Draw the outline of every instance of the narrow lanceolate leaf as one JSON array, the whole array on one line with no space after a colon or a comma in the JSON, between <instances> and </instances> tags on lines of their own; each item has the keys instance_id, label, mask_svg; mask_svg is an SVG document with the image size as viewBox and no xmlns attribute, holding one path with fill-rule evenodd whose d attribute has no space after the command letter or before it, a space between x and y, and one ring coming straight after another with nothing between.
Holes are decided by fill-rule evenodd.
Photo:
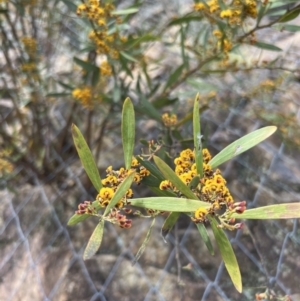
<instances>
[{"instance_id":1,"label":"narrow lanceolate leaf","mask_svg":"<svg viewBox=\"0 0 300 301\"><path fill-rule=\"evenodd\" d=\"M245 213L239 214L236 213L231 216L237 219L283 219L300 218L300 203L284 203L286 204L281 204L271 205L253 209L250 209L243 212Z\"/></svg>"},{"instance_id":2,"label":"narrow lanceolate leaf","mask_svg":"<svg viewBox=\"0 0 300 301\"><path fill-rule=\"evenodd\" d=\"M155 222L155 218L153 218L153 220L148 231L144 241L140 248L139 249L133 261L132 265L134 265L139 259L145 250L146 246L148 242L149 241L153 226L154 226Z\"/></svg>"},{"instance_id":3,"label":"narrow lanceolate leaf","mask_svg":"<svg viewBox=\"0 0 300 301\"><path fill-rule=\"evenodd\" d=\"M300 13L300 5L297 6L291 10L285 13L277 22L280 22L281 23L290 21L296 18L297 18Z\"/></svg>"},{"instance_id":4,"label":"narrow lanceolate leaf","mask_svg":"<svg viewBox=\"0 0 300 301\"><path fill-rule=\"evenodd\" d=\"M167 218L166 219L162 227L161 232L161 236L162 234L164 241L166 237L169 234L173 227L176 223L180 215L180 212L171 212Z\"/></svg>"},{"instance_id":5,"label":"narrow lanceolate leaf","mask_svg":"<svg viewBox=\"0 0 300 301\"><path fill-rule=\"evenodd\" d=\"M70 226L75 225L85 220L92 215L86 214L74 214L69 220L67 224L68 225ZM92 204L93 207L98 211L99 211L101 207L100 208L99 201L94 201Z\"/></svg>"},{"instance_id":6,"label":"narrow lanceolate leaf","mask_svg":"<svg viewBox=\"0 0 300 301\"><path fill-rule=\"evenodd\" d=\"M198 200L173 197L149 197L147 198L141 198L131 199L130 202L132 206L157 210L163 211L178 212L195 212L199 208L208 208L211 204L204 202Z\"/></svg>"},{"instance_id":7,"label":"narrow lanceolate leaf","mask_svg":"<svg viewBox=\"0 0 300 301\"><path fill-rule=\"evenodd\" d=\"M283 24L277 24L271 27L274 28L278 30L283 31L296 32L300 31L300 27L299 25Z\"/></svg>"},{"instance_id":8,"label":"narrow lanceolate leaf","mask_svg":"<svg viewBox=\"0 0 300 301\"><path fill-rule=\"evenodd\" d=\"M96 227L93 232L86 247L83 255L83 259L85 260L91 258L98 250L101 244L103 236L104 228L104 220L101 220Z\"/></svg>"},{"instance_id":9,"label":"narrow lanceolate leaf","mask_svg":"<svg viewBox=\"0 0 300 301\"><path fill-rule=\"evenodd\" d=\"M246 135L232 143L215 156L209 163L213 169L214 168L215 168L223 163L240 154L244 152L258 144L267 138L275 132L277 128L276 126L269 126L262 128L251 133Z\"/></svg>"},{"instance_id":10,"label":"narrow lanceolate leaf","mask_svg":"<svg viewBox=\"0 0 300 301\"><path fill-rule=\"evenodd\" d=\"M70 226L75 225L83 221L89 217L91 215L87 214L74 214L69 220L67 224L68 225Z\"/></svg>"},{"instance_id":11,"label":"narrow lanceolate leaf","mask_svg":"<svg viewBox=\"0 0 300 301\"><path fill-rule=\"evenodd\" d=\"M95 162L92 154L82 134L78 128L75 124L72 124L72 134L75 146L77 150L79 157L86 172L93 185L98 192L102 187L101 179L99 173L98 169Z\"/></svg>"},{"instance_id":12,"label":"narrow lanceolate leaf","mask_svg":"<svg viewBox=\"0 0 300 301\"><path fill-rule=\"evenodd\" d=\"M147 186L150 187L159 187L159 186L161 182L161 181L156 178L156 177L151 174L143 178L141 182L142 184Z\"/></svg>"},{"instance_id":13,"label":"narrow lanceolate leaf","mask_svg":"<svg viewBox=\"0 0 300 301\"><path fill-rule=\"evenodd\" d=\"M171 21L167 26L171 26L178 25L191 22L195 21L199 21L204 18L202 16L198 16L188 15L189 16L180 17L182 18L177 18Z\"/></svg>"},{"instance_id":14,"label":"narrow lanceolate leaf","mask_svg":"<svg viewBox=\"0 0 300 301\"><path fill-rule=\"evenodd\" d=\"M158 168L167 180L168 180L182 193L188 198L197 200L198 199L194 194L176 174L163 160L156 156L154 156L154 161Z\"/></svg>"},{"instance_id":15,"label":"narrow lanceolate leaf","mask_svg":"<svg viewBox=\"0 0 300 301\"><path fill-rule=\"evenodd\" d=\"M162 190L158 187L153 187L149 186L150 190L152 190L157 196L172 197L177 197L177 194L175 192L168 190Z\"/></svg>"},{"instance_id":16,"label":"narrow lanceolate leaf","mask_svg":"<svg viewBox=\"0 0 300 301\"><path fill-rule=\"evenodd\" d=\"M185 65L184 64L180 65L178 68L177 67L174 71L170 76L164 88L164 91L175 83L181 76L185 67Z\"/></svg>"},{"instance_id":17,"label":"narrow lanceolate leaf","mask_svg":"<svg viewBox=\"0 0 300 301\"><path fill-rule=\"evenodd\" d=\"M139 11L139 8L135 7L131 7L133 8L129 8L121 10L116 10L111 12L112 15L126 15L135 13Z\"/></svg>"},{"instance_id":18,"label":"narrow lanceolate leaf","mask_svg":"<svg viewBox=\"0 0 300 301\"><path fill-rule=\"evenodd\" d=\"M135 138L135 117L133 104L129 98L126 98L126 99L123 106L122 117L122 138L124 157L125 165L126 169L130 169L131 167L132 158L133 154Z\"/></svg>"},{"instance_id":19,"label":"narrow lanceolate leaf","mask_svg":"<svg viewBox=\"0 0 300 301\"><path fill-rule=\"evenodd\" d=\"M143 158L139 156L136 157L136 158L140 164L146 168L146 169L150 171L150 173L158 179L158 180L163 181L164 179L163 175L161 173L154 164L153 164L147 160L143 160Z\"/></svg>"},{"instance_id":20,"label":"narrow lanceolate leaf","mask_svg":"<svg viewBox=\"0 0 300 301\"><path fill-rule=\"evenodd\" d=\"M199 107L199 92L196 96L194 103L193 116L193 132L194 140L195 156L195 160L197 169L197 173L201 178L203 175L203 160L202 151L201 130L200 120Z\"/></svg>"},{"instance_id":21,"label":"narrow lanceolate leaf","mask_svg":"<svg viewBox=\"0 0 300 301\"><path fill-rule=\"evenodd\" d=\"M105 216L109 213L110 209L114 207L121 199L127 192L131 185L134 179L134 177L136 173L134 172L133 172L127 176L122 183L118 188L115 193L113 197L107 206L103 215L104 216Z\"/></svg>"},{"instance_id":22,"label":"narrow lanceolate leaf","mask_svg":"<svg viewBox=\"0 0 300 301\"><path fill-rule=\"evenodd\" d=\"M197 225L196 223L199 232L207 248L211 255L214 255L214 250L206 228L203 223L198 223Z\"/></svg>"},{"instance_id":23,"label":"narrow lanceolate leaf","mask_svg":"<svg viewBox=\"0 0 300 301\"><path fill-rule=\"evenodd\" d=\"M268 44L263 42L256 41L258 42L256 42L250 45L256 46L255 47L267 50L280 52L281 50L282 52L282 49L272 44Z\"/></svg>"},{"instance_id":24,"label":"narrow lanceolate leaf","mask_svg":"<svg viewBox=\"0 0 300 301\"><path fill-rule=\"evenodd\" d=\"M200 175L199 177L198 175L194 177L191 181L188 186L190 189L194 189L199 185L200 179Z\"/></svg>"},{"instance_id":25,"label":"narrow lanceolate leaf","mask_svg":"<svg viewBox=\"0 0 300 301\"><path fill-rule=\"evenodd\" d=\"M82 60L76 57L74 57L74 62L84 69L87 72L95 71L96 70L100 70L98 69L100 68L95 65L89 62L85 61Z\"/></svg>"},{"instance_id":26,"label":"narrow lanceolate leaf","mask_svg":"<svg viewBox=\"0 0 300 301\"><path fill-rule=\"evenodd\" d=\"M214 217L210 219L212 229L219 249L226 268L231 279L234 285L238 292L242 293L242 281L239 266L231 244L223 230L217 227L217 222Z\"/></svg>"}]
</instances>

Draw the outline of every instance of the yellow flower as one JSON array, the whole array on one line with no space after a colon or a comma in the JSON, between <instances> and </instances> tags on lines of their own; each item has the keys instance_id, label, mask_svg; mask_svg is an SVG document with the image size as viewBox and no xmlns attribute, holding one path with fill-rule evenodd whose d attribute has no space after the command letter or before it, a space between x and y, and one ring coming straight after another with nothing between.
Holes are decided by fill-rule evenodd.
<instances>
[{"instance_id":1,"label":"yellow flower","mask_svg":"<svg viewBox=\"0 0 300 301\"><path fill-rule=\"evenodd\" d=\"M110 65L107 61L105 61L101 63L100 67L101 75L105 76L109 76L112 75L112 69Z\"/></svg>"},{"instance_id":2,"label":"yellow flower","mask_svg":"<svg viewBox=\"0 0 300 301\"><path fill-rule=\"evenodd\" d=\"M96 199L99 200L100 198L104 200L111 200L114 194L114 190L112 188L106 187L102 187L100 190L100 191Z\"/></svg>"},{"instance_id":3,"label":"yellow flower","mask_svg":"<svg viewBox=\"0 0 300 301\"><path fill-rule=\"evenodd\" d=\"M198 208L195 212L194 217L198 220L204 220L208 212L205 208Z\"/></svg>"},{"instance_id":4,"label":"yellow flower","mask_svg":"<svg viewBox=\"0 0 300 301\"><path fill-rule=\"evenodd\" d=\"M82 104L84 106L88 108L91 108L93 104L92 101L92 93L90 88L88 87L83 87L82 89L78 88L77 88L72 91L72 95L75 99L79 100Z\"/></svg>"},{"instance_id":5,"label":"yellow flower","mask_svg":"<svg viewBox=\"0 0 300 301\"><path fill-rule=\"evenodd\" d=\"M213 33L213 35L217 37L217 38L221 38L223 34L222 33L220 30L214 30Z\"/></svg>"},{"instance_id":6,"label":"yellow flower","mask_svg":"<svg viewBox=\"0 0 300 301\"><path fill-rule=\"evenodd\" d=\"M196 11L200 11L205 9L207 7L202 3L195 3L193 6L194 10Z\"/></svg>"},{"instance_id":7,"label":"yellow flower","mask_svg":"<svg viewBox=\"0 0 300 301\"><path fill-rule=\"evenodd\" d=\"M220 16L222 18L231 18L233 15L233 11L229 9L221 11Z\"/></svg>"},{"instance_id":8,"label":"yellow flower","mask_svg":"<svg viewBox=\"0 0 300 301\"><path fill-rule=\"evenodd\" d=\"M162 120L164 124L166 127L170 127L176 125L177 123L177 118L176 114L169 115L171 114L168 113L164 113L162 116Z\"/></svg>"},{"instance_id":9,"label":"yellow flower","mask_svg":"<svg viewBox=\"0 0 300 301\"><path fill-rule=\"evenodd\" d=\"M220 7L219 6L218 0L210 0L212 1L208 1L207 4L209 7L211 13L213 13L217 11Z\"/></svg>"}]
</instances>

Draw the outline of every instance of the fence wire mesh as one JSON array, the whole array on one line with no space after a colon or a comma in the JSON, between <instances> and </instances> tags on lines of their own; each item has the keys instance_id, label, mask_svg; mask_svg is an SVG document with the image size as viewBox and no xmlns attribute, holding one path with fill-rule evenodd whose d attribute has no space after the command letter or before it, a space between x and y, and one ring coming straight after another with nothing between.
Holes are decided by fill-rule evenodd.
<instances>
[{"instance_id":1,"label":"fence wire mesh","mask_svg":"<svg viewBox=\"0 0 300 301\"><path fill-rule=\"evenodd\" d=\"M132 267L132 261L145 236L150 224L149 220L135 219L131 231L123 231L111 225L106 225L105 234L101 248L91 260L83 261L82 256L85 245L95 225L93 219L71 228L65 225L81 200L93 197L86 187L86 179L74 151L69 158L53 150L51 159L58 163L55 171L42 178L33 171L20 166L15 173L23 176L18 186L7 186L6 182L1 185L4 189L0 191L0 300L51 300L56 301L73 300L107 301L118 300L254 300L256 293L264 292L266 288L273 289L277 296L291 295L299 298L300 248L299 220L275 221L248 221L243 229L228 234L235 250L242 274L244 290L241 295L234 290L219 255L211 256L200 241L195 226L183 216L165 243L159 234L163 219L158 219L146 250L137 264ZM298 149L288 147L276 136L229 162L221 168L235 199L247 200L248 208L269 204L300 201L300 161ZM232 141L261 126L261 122L245 117L243 103L226 108L203 112L203 124L209 134L207 143L212 152L216 153ZM69 17L65 7L55 7L56 16L60 23L61 32L68 32L69 40L60 41L61 35L57 36L57 43L47 44L50 60L47 72L55 77L63 62L61 56L72 57L62 45L70 43L75 47L81 36L76 31L76 20ZM59 106L52 112L59 129L69 123ZM14 117L12 108L8 107L1 111L1 124ZM112 151L121 144L117 140L108 151ZM67 144L63 153L68 153L73 146ZM160 13L168 6L163 1L163 7ZM58 129L53 136L61 134ZM56 176L63 171L63 177ZM298 102L298 120L300 111Z\"/></svg>"},{"instance_id":2,"label":"fence wire mesh","mask_svg":"<svg viewBox=\"0 0 300 301\"><path fill-rule=\"evenodd\" d=\"M84 262L82 258L83 249L93 227L93 221L71 228L66 226L67 219L74 208L78 198L89 195L80 178L82 171L76 174L70 167L77 158L70 158L68 162L62 159L60 168L66 170L68 175L64 182L75 182L69 187L52 182L43 182L31 171L23 182L31 183L14 188L17 194L6 189L1 192L1 260L0 264L1 290L1 300L174 300L253 300L256 292L261 292L263 286L274 289L280 295L292 295L298 293L298 281L296 276L299 272L300 231L297 220L281 222L273 222L259 221L246 223L246 227L230 236L241 268L245 288L242 297L236 293L229 281L227 273L218 255L211 257L200 243L194 226L183 218L173 233L169 235L167 243L163 242L159 234L159 221L148 247L140 261L133 267L131 263L149 225L149 221L136 220L136 225L129 231L121 232L113 226L108 226L103 244L97 255L91 260ZM241 156L227 164L224 173L236 198L247 200L249 207L280 202L299 201L299 186L293 185L299 181L299 163L286 153L284 144L280 143L276 145L271 142L265 142L247 155ZM255 129L260 123L244 119L243 110L231 108L227 113L222 112L223 120L214 120L209 112L204 114L205 123L215 129L211 136L210 147L218 151L223 141L242 135L233 124L242 118ZM287 171L293 172L294 177L292 182L279 178L288 176ZM264 167L260 166L261 162L260 158L264 158Z\"/></svg>"}]
</instances>

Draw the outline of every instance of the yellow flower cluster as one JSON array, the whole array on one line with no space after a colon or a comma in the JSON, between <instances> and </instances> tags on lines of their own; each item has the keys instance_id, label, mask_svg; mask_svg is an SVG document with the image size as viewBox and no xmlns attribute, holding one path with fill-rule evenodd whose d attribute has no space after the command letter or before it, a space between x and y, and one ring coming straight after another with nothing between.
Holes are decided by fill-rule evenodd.
<instances>
[{"instance_id":1,"label":"yellow flower cluster","mask_svg":"<svg viewBox=\"0 0 300 301\"><path fill-rule=\"evenodd\" d=\"M211 159L211 155L207 149L202 149L203 161L203 177L191 188L194 194L202 201L209 203L211 207L205 208L199 208L190 219L196 223L203 222L207 219L207 215L213 215L221 209L227 212L235 212L242 213L246 208L246 204L242 202L235 204L233 199L226 185L225 179L223 178L219 169L213 171L210 165L208 164ZM179 157L175 158L174 162L175 164L175 172L186 185L189 185L197 174L195 159L195 153L190 149L186 149L181 152ZM169 189L175 192L179 191L169 180L163 180L160 185L160 190L165 190ZM237 228L234 226L229 226L225 220L224 225L230 229ZM226 215L230 217L230 214Z\"/></svg>"},{"instance_id":2,"label":"yellow flower cluster","mask_svg":"<svg viewBox=\"0 0 300 301\"><path fill-rule=\"evenodd\" d=\"M95 22L97 25L106 27L106 19L112 17L112 16L111 12L115 9L114 5L110 3L105 3L101 5L101 2L98 0L88 0L88 1L85 5L85 3L78 5L77 10L77 15L80 16L85 16L89 19Z\"/></svg>"},{"instance_id":3,"label":"yellow flower cluster","mask_svg":"<svg viewBox=\"0 0 300 301\"><path fill-rule=\"evenodd\" d=\"M230 5L226 5L225 1L214 0L206 1L206 4L202 3L195 3L193 7L194 11L202 11L211 15L216 18L227 19L230 25L240 25L247 17L256 18L257 16L257 7L256 0L236 0L232 1ZM223 7L220 6L220 2L223 2ZM223 8L226 7L226 9Z\"/></svg>"},{"instance_id":4,"label":"yellow flower cluster","mask_svg":"<svg viewBox=\"0 0 300 301\"><path fill-rule=\"evenodd\" d=\"M118 59L119 57L119 53L117 49L115 41L116 42L117 41L119 37L118 33L109 34L105 31L101 30L94 30L89 33L89 38L96 46L96 52L99 54L104 54L109 56L114 59Z\"/></svg>"},{"instance_id":5,"label":"yellow flower cluster","mask_svg":"<svg viewBox=\"0 0 300 301\"><path fill-rule=\"evenodd\" d=\"M1 158L0 159L0 176L1 176L11 173L13 171L14 167L8 160Z\"/></svg>"},{"instance_id":6,"label":"yellow flower cluster","mask_svg":"<svg viewBox=\"0 0 300 301\"><path fill-rule=\"evenodd\" d=\"M126 38L120 36L118 32L113 33L109 35L107 25L110 20L114 20L115 22L120 23L120 18L117 16L113 16L112 12L115 8L113 4L109 3L101 3L101 1L95 0L90 0L86 3L78 5L77 10L77 15L86 17L90 20L96 24L96 28L89 33L89 38L96 46L96 53L101 54L107 55L114 59L119 59L118 43L126 41Z\"/></svg>"},{"instance_id":7,"label":"yellow flower cluster","mask_svg":"<svg viewBox=\"0 0 300 301\"><path fill-rule=\"evenodd\" d=\"M267 90L272 90L276 88L276 83L273 81L269 79L264 80L263 82L261 82L259 86L264 89Z\"/></svg>"},{"instance_id":8,"label":"yellow flower cluster","mask_svg":"<svg viewBox=\"0 0 300 301\"><path fill-rule=\"evenodd\" d=\"M110 65L107 61L103 61L100 65L100 71L102 76L111 76L112 74L112 69Z\"/></svg>"},{"instance_id":9,"label":"yellow flower cluster","mask_svg":"<svg viewBox=\"0 0 300 301\"><path fill-rule=\"evenodd\" d=\"M37 68L36 63L32 62L28 63L21 64L23 65L21 67L23 72L25 72L29 73L36 72L37 70Z\"/></svg>"},{"instance_id":10,"label":"yellow flower cluster","mask_svg":"<svg viewBox=\"0 0 300 301\"><path fill-rule=\"evenodd\" d=\"M119 186L129 174L135 171L136 173L134 178L134 182L139 183L142 179L150 174L150 173L145 167L141 166L135 157L132 161L131 168L130 170L126 170L126 169L122 167L118 170L113 170L111 165L106 170L107 175L102 181L103 186L100 190L98 196L97 194L96 200L98 200L101 207L106 207L114 196L115 192ZM133 195L132 189L128 189L127 193L123 198L119 200L115 207L118 209L120 209L129 204L128 198L131 198Z\"/></svg>"},{"instance_id":11,"label":"yellow flower cluster","mask_svg":"<svg viewBox=\"0 0 300 301\"><path fill-rule=\"evenodd\" d=\"M177 123L177 118L176 114L169 115L171 114L168 113L164 113L162 116L162 120L165 126L167 127L171 127L176 125Z\"/></svg>"},{"instance_id":12,"label":"yellow flower cluster","mask_svg":"<svg viewBox=\"0 0 300 301\"><path fill-rule=\"evenodd\" d=\"M22 37L21 40L24 46L26 53L28 54L30 58L32 58L36 55L37 47L37 43L35 39L30 37Z\"/></svg>"},{"instance_id":13,"label":"yellow flower cluster","mask_svg":"<svg viewBox=\"0 0 300 301\"><path fill-rule=\"evenodd\" d=\"M84 87L82 88L77 88L72 91L72 96L76 99L85 107L89 109L93 107L93 98L92 91L90 87Z\"/></svg>"}]
</instances>

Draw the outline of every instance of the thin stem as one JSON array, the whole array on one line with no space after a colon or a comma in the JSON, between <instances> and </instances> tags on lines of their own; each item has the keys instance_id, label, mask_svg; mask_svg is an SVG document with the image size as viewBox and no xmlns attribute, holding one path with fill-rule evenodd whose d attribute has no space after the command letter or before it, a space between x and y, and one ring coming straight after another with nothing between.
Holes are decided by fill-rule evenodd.
<instances>
[{"instance_id":1,"label":"thin stem","mask_svg":"<svg viewBox=\"0 0 300 301\"><path fill-rule=\"evenodd\" d=\"M179 242L178 227L178 223L176 223L175 226L175 255L177 266L177 283L179 286L180 296L180 300L184 300L184 297L182 287L182 280L181 276L182 266L180 259L179 248Z\"/></svg>"}]
</instances>

